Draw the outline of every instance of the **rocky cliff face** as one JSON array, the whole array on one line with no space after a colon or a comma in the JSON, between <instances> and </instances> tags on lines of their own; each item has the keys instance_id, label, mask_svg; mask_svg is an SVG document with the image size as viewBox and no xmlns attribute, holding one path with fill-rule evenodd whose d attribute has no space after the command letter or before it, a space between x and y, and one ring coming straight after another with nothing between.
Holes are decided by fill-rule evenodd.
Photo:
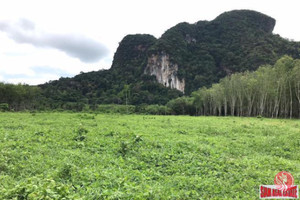
<instances>
[{"instance_id":1,"label":"rocky cliff face","mask_svg":"<svg viewBox=\"0 0 300 200\"><path fill-rule=\"evenodd\" d=\"M170 56L164 53L162 53L158 55L152 55L148 58L148 62L144 72L146 74L155 76L157 81L162 84L166 87L169 87L173 89L176 89L184 93L185 85L185 81L184 79L180 80L177 75L178 69L178 65L170 62L169 57Z\"/></svg>"}]
</instances>

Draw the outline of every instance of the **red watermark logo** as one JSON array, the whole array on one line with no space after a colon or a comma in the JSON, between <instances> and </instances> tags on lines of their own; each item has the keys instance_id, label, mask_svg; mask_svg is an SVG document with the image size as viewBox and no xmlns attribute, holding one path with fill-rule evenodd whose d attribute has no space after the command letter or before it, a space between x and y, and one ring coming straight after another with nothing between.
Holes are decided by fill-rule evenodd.
<instances>
[{"instance_id":1,"label":"red watermark logo","mask_svg":"<svg viewBox=\"0 0 300 200\"><path fill-rule=\"evenodd\" d=\"M294 184L294 179L290 172L282 171L275 175L274 182L275 185L261 185L260 188L260 199L298 199L299 197L299 193L298 186Z\"/></svg>"},{"instance_id":2,"label":"red watermark logo","mask_svg":"<svg viewBox=\"0 0 300 200\"><path fill-rule=\"evenodd\" d=\"M291 187L286 190L279 190L276 185L261 185L260 188L260 199L297 199L299 198L298 187L297 185Z\"/></svg>"},{"instance_id":3,"label":"red watermark logo","mask_svg":"<svg viewBox=\"0 0 300 200\"><path fill-rule=\"evenodd\" d=\"M282 171L277 174L276 175L274 179L274 184L276 185L277 189L282 190L287 190L294 185L294 179L292 175L291 174L291 173L284 171Z\"/></svg>"}]
</instances>

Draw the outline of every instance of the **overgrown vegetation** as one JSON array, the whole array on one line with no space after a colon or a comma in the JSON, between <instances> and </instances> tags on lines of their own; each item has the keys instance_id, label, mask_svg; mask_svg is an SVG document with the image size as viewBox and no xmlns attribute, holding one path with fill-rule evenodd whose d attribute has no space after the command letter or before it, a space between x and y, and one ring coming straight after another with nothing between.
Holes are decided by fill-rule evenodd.
<instances>
[{"instance_id":1,"label":"overgrown vegetation","mask_svg":"<svg viewBox=\"0 0 300 200\"><path fill-rule=\"evenodd\" d=\"M0 199L148 199L257 199L259 194L259 184L273 184L275 175L280 171L288 171L292 173L296 182L300 179L299 158L300 147L299 120L290 120L258 118L217 117L162 116L140 115L110 115L74 113L55 113L0 113Z\"/></svg>"}]
</instances>

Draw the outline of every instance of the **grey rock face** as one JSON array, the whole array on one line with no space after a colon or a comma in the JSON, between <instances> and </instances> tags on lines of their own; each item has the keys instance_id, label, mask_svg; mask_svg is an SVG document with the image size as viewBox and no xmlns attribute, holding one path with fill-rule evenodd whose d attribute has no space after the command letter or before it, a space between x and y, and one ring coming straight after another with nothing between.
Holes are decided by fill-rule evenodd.
<instances>
[{"instance_id":1,"label":"grey rock face","mask_svg":"<svg viewBox=\"0 0 300 200\"><path fill-rule=\"evenodd\" d=\"M148 62L144 72L145 74L154 75L155 75L158 82L162 84L166 87L168 87L176 89L184 93L185 84L185 80L184 79L180 80L177 75L178 67L178 65L170 62L169 57L169 55L163 53L159 55L153 55L148 58Z\"/></svg>"}]
</instances>

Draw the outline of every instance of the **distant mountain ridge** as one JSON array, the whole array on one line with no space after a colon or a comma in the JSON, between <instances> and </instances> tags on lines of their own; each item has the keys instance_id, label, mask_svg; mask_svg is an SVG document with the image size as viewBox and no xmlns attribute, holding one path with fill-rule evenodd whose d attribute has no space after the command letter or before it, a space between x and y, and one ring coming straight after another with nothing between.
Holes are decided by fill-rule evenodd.
<instances>
[{"instance_id":1,"label":"distant mountain ridge","mask_svg":"<svg viewBox=\"0 0 300 200\"><path fill-rule=\"evenodd\" d=\"M272 18L259 12L247 10L234 10L220 15L211 21L200 21L194 24L180 23L166 31L159 39L147 34L128 35L123 38L114 56L112 67L108 70L101 70L97 72L84 73L71 78L65 78L41 85L45 96L56 102L76 102L80 101L91 104L108 103L125 103L125 95L130 104L156 104L164 104L169 100L183 94L188 94L203 86L209 86L229 74L248 70L252 71L265 64L272 64L283 55L289 55L294 58L300 58L300 43L286 40L277 35L272 34L276 21Z\"/></svg>"}]
</instances>

